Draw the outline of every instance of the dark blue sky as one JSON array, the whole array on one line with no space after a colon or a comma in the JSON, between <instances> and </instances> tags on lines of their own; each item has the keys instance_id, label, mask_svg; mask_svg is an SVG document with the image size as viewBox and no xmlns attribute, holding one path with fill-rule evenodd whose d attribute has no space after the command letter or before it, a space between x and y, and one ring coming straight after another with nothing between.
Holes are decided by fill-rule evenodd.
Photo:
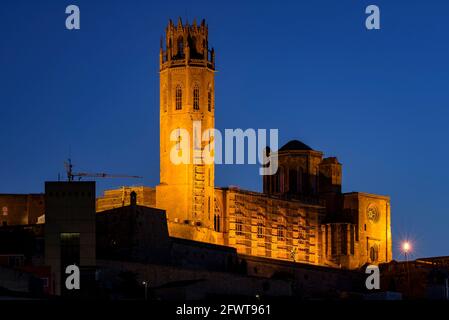
<instances>
[{"instance_id":1,"label":"dark blue sky","mask_svg":"<svg viewBox=\"0 0 449 320\"><path fill-rule=\"evenodd\" d=\"M0 117L1 122L0 193L43 192L44 180L57 180L58 173L64 174L63 162L70 154L78 170L143 175L145 185L156 185L159 179L158 102L158 63L159 41L169 18L206 19L209 25L209 44L216 49L216 128L280 128L280 145L295 137L330 156L337 156L343 166L343 191L360 191L390 195L392 203L393 235L396 248L400 240L410 236L414 244L414 256L448 255L449 232L448 187L449 133L449 4L445 1L296 1L292 2L244 1L51 1L7 1L0 2ZM216 167L216 186L237 185L243 188L261 190L261 182L257 166L222 166ZM367 31L364 26L365 6L376 3L381 9L381 31ZM81 31L65 30L65 6L76 3L81 9ZM98 190L140 182L133 180L98 180Z\"/></svg>"}]
</instances>

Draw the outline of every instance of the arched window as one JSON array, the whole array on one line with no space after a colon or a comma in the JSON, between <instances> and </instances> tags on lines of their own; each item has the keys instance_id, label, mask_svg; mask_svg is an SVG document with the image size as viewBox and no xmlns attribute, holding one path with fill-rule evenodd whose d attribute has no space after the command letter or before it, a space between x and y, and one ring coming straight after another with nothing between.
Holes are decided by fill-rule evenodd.
<instances>
[{"instance_id":1,"label":"arched window","mask_svg":"<svg viewBox=\"0 0 449 320\"><path fill-rule=\"evenodd\" d=\"M212 93L210 88L208 91L208 111L211 112L212 108Z\"/></svg>"},{"instance_id":2,"label":"arched window","mask_svg":"<svg viewBox=\"0 0 449 320\"><path fill-rule=\"evenodd\" d=\"M284 169L282 167L280 168L279 169L274 176L275 177L274 186L275 184L274 192L278 193L281 192L281 174L283 177L284 173Z\"/></svg>"},{"instance_id":3,"label":"arched window","mask_svg":"<svg viewBox=\"0 0 449 320\"><path fill-rule=\"evenodd\" d=\"M296 193L297 191L297 171L294 169L290 169L289 172L289 192L292 193Z\"/></svg>"},{"instance_id":4,"label":"arched window","mask_svg":"<svg viewBox=\"0 0 449 320\"><path fill-rule=\"evenodd\" d=\"M182 37L179 37L177 41L178 55L181 57L185 56L184 55L184 42Z\"/></svg>"},{"instance_id":5,"label":"arched window","mask_svg":"<svg viewBox=\"0 0 449 320\"><path fill-rule=\"evenodd\" d=\"M306 192L304 186L306 182L305 175L302 168L301 167L297 173L297 192L302 193Z\"/></svg>"},{"instance_id":6,"label":"arched window","mask_svg":"<svg viewBox=\"0 0 449 320\"><path fill-rule=\"evenodd\" d=\"M374 246L370 248L370 256L371 262L376 262L378 259L378 249L377 245L374 245Z\"/></svg>"},{"instance_id":7,"label":"arched window","mask_svg":"<svg viewBox=\"0 0 449 320\"><path fill-rule=\"evenodd\" d=\"M194 110L199 110L199 98L200 96L198 84L194 86L193 95L193 106Z\"/></svg>"},{"instance_id":8,"label":"arched window","mask_svg":"<svg viewBox=\"0 0 449 320\"><path fill-rule=\"evenodd\" d=\"M197 42L196 37L193 36L190 40L189 45L191 49L193 49L194 52L198 51L197 50Z\"/></svg>"},{"instance_id":9,"label":"arched window","mask_svg":"<svg viewBox=\"0 0 449 320\"><path fill-rule=\"evenodd\" d=\"M214 229L216 232L220 232L220 216L216 214L214 216Z\"/></svg>"},{"instance_id":10,"label":"arched window","mask_svg":"<svg viewBox=\"0 0 449 320\"><path fill-rule=\"evenodd\" d=\"M176 90L176 110L181 110L182 108L182 90L181 85L177 85Z\"/></svg>"}]
</instances>

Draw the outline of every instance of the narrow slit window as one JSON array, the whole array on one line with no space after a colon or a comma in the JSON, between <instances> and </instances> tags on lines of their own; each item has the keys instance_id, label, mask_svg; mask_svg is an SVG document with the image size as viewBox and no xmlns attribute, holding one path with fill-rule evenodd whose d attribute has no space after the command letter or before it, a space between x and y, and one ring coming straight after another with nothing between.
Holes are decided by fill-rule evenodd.
<instances>
[{"instance_id":1,"label":"narrow slit window","mask_svg":"<svg viewBox=\"0 0 449 320\"><path fill-rule=\"evenodd\" d=\"M196 84L193 91L193 99L194 97L193 106L194 110L199 110L199 88Z\"/></svg>"},{"instance_id":2,"label":"narrow slit window","mask_svg":"<svg viewBox=\"0 0 449 320\"><path fill-rule=\"evenodd\" d=\"M208 92L208 111L211 112L212 108L212 94L210 90Z\"/></svg>"},{"instance_id":3,"label":"narrow slit window","mask_svg":"<svg viewBox=\"0 0 449 320\"><path fill-rule=\"evenodd\" d=\"M182 110L182 89L180 85L179 84L176 88L176 110Z\"/></svg>"}]
</instances>

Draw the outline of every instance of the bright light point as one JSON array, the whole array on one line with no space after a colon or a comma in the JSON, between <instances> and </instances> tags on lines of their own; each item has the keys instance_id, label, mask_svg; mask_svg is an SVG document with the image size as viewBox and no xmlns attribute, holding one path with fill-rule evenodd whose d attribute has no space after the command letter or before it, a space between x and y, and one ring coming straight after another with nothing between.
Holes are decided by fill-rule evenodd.
<instances>
[{"instance_id":1,"label":"bright light point","mask_svg":"<svg viewBox=\"0 0 449 320\"><path fill-rule=\"evenodd\" d=\"M411 246L409 242L407 241L408 242L404 242L402 246L402 248L404 252L404 253L408 253L411 249Z\"/></svg>"}]
</instances>

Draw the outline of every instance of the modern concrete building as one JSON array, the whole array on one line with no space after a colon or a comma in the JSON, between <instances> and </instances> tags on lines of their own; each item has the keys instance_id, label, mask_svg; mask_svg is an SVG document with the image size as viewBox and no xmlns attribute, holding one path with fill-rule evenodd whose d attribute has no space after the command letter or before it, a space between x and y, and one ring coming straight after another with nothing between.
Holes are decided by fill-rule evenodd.
<instances>
[{"instance_id":1,"label":"modern concrete building","mask_svg":"<svg viewBox=\"0 0 449 320\"><path fill-rule=\"evenodd\" d=\"M96 261L96 241L95 182L45 182L45 265L50 266L56 295L66 293L65 280L66 276L65 271L68 266L74 264L81 268L81 277L88 277L91 268L95 267Z\"/></svg>"}]
</instances>

